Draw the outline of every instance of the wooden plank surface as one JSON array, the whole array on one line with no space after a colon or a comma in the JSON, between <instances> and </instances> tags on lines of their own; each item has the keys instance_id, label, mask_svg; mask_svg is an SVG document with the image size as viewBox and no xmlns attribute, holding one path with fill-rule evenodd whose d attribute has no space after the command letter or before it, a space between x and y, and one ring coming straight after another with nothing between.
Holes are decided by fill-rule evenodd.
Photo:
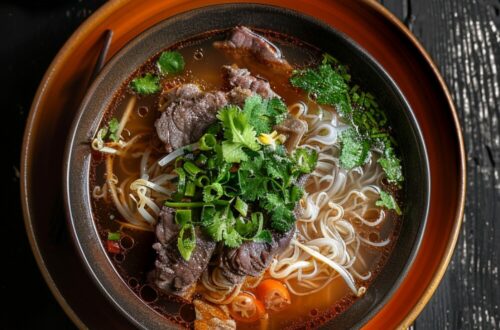
<instances>
[{"instance_id":1,"label":"wooden plank surface","mask_svg":"<svg viewBox=\"0 0 500 330\"><path fill-rule=\"evenodd\" d=\"M468 174L466 211L461 234L453 259L444 278L432 299L415 323L415 329L500 329L500 292L498 268L500 264L500 180L499 176L500 156L500 89L499 84L500 56L500 0L383 0L382 3L408 25L437 63L453 95L462 124L467 152Z\"/></svg>"},{"instance_id":2,"label":"wooden plank surface","mask_svg":"<svg viewBox=\"0 0 500 330\"><path fill-rule=\"evenodd\" d=\"M452 262L439 288L414 325L415 329L500 329L500 293L498 268L500 264L500 180L499 176L500 156L500 88L499 84L500 56L500 0L379 0L409 26L437 63L451 89L463 126L468 157L468 188L466 214L460 239ZM3 260L0 285L2 297L9 297L9 308L0 310L1 328L73 328L71 324L51 295L37 269L25 236L20 212L18 170L22 131L35 90L50 61L75 28L105 0L74 0L30 1L7 0L0 3L0 31L4 38L0 53L9 80L2 79L0 90L10 129L1 131L9 161L2 162L2 171L6 176L2 189L2 209L7 211L3 220L3 232L22 239L12 245L9 240L0 240L0 249L9 256ZM16 312L28 310L29 316L18 317Z\"/></svg>"}]
</instances>

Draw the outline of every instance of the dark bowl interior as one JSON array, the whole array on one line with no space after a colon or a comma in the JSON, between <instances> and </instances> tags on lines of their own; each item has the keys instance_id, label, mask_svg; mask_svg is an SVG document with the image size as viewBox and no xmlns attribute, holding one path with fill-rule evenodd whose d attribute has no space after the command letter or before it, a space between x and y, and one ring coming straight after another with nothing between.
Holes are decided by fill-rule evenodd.
<instances>
[{"instance_id":1,"label":"dark bowl interior","mask_svg":"<svg viewBox=\"0 0 500 330\"><path fill-rule=\"evenodd\" d=\"M91 210L89 180L91 153L89 142L95 134L108 105L125 80L141 65L152 56L168 46L205 32L241 25L280 32L295 37L332 54L350 67L352 76L365 89L376 95L381 105L386 112L393 127L403 161L403 168L406 179L402 195L405 202L402 227L396 245L385 266L374 281L363 298L359 299L346 311L323 325L327 328L341 329L361 327L389 300L406 274L415 256L424 231L429 205L429 185L430 181L426 151L418 125L409 105L395 83L375 60L349 38L315 19L296 12L275 7L250 4L232 4L207 7L184 13L163 21L149 29L133 40L112 58L98 76L88 91L70 131L65 158L64 179L65 203L70 229L78 250L94 280L117 309L121 310L137 327L149 329L173 327L172 323L151 309L130 290L117 273L100 242Z\"/></svg>"}]
</instances>

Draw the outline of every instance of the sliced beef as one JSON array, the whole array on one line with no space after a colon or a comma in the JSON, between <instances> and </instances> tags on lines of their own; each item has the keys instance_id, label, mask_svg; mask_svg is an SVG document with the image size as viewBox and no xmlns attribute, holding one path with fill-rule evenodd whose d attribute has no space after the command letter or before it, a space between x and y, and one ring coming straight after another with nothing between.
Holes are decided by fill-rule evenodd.
<instances>
[{"instance_id":1,"label":"sliced beef","mask_svg":"<svg viewBox=\"0 0 500 330\"><path fill-rule=\"evenodd\" d=\"M153 244L153 248L157 253L157 257L155 263L155 269L152 274L153 280L157 287L165 292L182 296L197 282L200 276L207 266L215 249L216 243L204 235L199 228L195 228L196 242L196 246L188 262L180 254L177 247L178 227L174 222L173 211L164 208L160 214L160 218L156 228L156 234L158 239L157 243Z\"/></svg>"},{"instance_id":2,"label":"sliced beef","mask_svg":"<svg viewBox=\"0 0 500 330\"><path fill-rule=\"evenodd\" d=\"M159 138L164 144L168 153L176 149L194 142L200 138L211 123L215 121L217 111L228 103L225 94L219 91L215 92L207 92L201 91L197 85L191 84L184 84L171 90L164 96L166 100L167 105L160 117L155 123L156 130Z\"/></svg>"},{"instance_id":3,"label":"sliced beef","mask_svg":"<svg viewBox=\"0 0 500 330\"><path fill-rule=\"evenodd\" d=\"M246 276L258 276L268 267L275 256L283 251L289 244L295 232L295 228L285 233L281 233L273 232L272 237L272 243L244 242L240 247L231 249L227 248L223 249L221 253L218 257L218 270L230 283L235 284L241 283Z\"/></svg>"},{"instance_id":4,"label":"sliced beef","mask_svg":"<svg viewBox=\"0 0 500 330\"><path fill-rule=\"evenodd\" d=\"M280 124L275 126L274 129L280 133L286 136L287 138L285 142L285 146L290 154L297 147L305 133L307 132L308 126L306 122L302 120L290 116Z\"/></svg>"},{"instance_id":5,"label":"sliced beef","mask_svg":"<svg viewBox=\"0 0 500 330\"><path fill-rule=\"evenodd\" d=\"M176 224L174 220L175 210L169 207L163 206L159 214L159 221L157 225L155 230L156 236L159 242L164 245L166 244L175 237L176 237L180 230L180 227Z\"/></svg>"},{"instance_id":6,"label":"sliced beef","mask_svg":"<svg viewBox=\"0 0 500 330\"><path fill-rule=\"evenodd\" d=\"M262 36L243 26L238 26L233 29L228 40L217 42L214 43L214 47L221 49L232 54L233 55L238 57L251 55L261 62L267 63L273 66L277 66L286 70L290 70L292 68L289 64L282 56L280 49L273 44L268 40Z\"/></svg>"},{"instance_id":7,"label":"sliced beef","mask_svg":"<svg viewBox=\"0 0 500 330\"><path fill-rule=\"evenodd\" d=\"M269 82L262 78L254 76L246 69L235 66L223 66L223 73L228 85L228 92L217 91L209 92L202 91L196 84L186 84L175 87L162 96L162 113L155 123L156 130L158 138L164 143L167 152L171 152L176 149L197 141L211 124L215 121L218 110L229 103L243 106L245 99L249 96L258 94L264 98L280 97L271 89Z\"/></svg>"},{"instance_id":8,"label":"sliced beef","mask_svg":"<svg viewBox=\"0 0 500 330\"><path fill-rule=\"evenodd\" d=\"M275 97L279 97L272 89L268 81L264 78L253 76L246 68L240 68L235 65L230 66L223 66L223 72L230 88L231 89L228 94L228 97L231 103L241 104L245 98L253 94L258 94L266 99Z\"/></svg>"}]
</instances>

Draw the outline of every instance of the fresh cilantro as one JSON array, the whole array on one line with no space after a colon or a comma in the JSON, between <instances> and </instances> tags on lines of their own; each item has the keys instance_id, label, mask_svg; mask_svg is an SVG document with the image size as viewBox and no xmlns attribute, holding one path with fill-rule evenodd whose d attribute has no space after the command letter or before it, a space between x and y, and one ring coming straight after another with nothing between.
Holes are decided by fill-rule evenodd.
<instances>
[{"instance_id":1,"label":"fresh cilantro","mask_svg":"<svg viewBox=\"0 0 500 330\"><path fill-rule=\"evenodd\" d=\"M296 164L295 169L303 174L310 173L315 169L317 162L318 158L318 154L315 150L308 148L298 148L294 151L292 156Z\"/></svg>"},{"instance_id":2,"label":"fresh cilantro","mask_svg":"<svg viewBox=\"0 0 500 330\"><path fill-rule=\"evenodd\" d=\"M392 195L388 193L381 190L380 193L380 200L376 201L376 206L383 207L384 207L390 210L395 210L395 212L399 215L403 214L402 213L397 203Z\"/></svg>"},{"instance_id":3,"label":"fresh cilantro","mask_svg":"<svg viewBox=\"0 0 500 330\"><path fill-rule=\"evenodd\" d=\"M206 233L215 241L218 242L223 239L223 233L226 227L225 215L221 212L216 210L214 206L205 206L202 211L201 221Z\"/></svg>"},{"instance_id":4,"label":"fresh cilantro","mask_svg":"<svg viewBox=\"0 0 500 330\"><path fill-rule=\"evenodd\" d=\"M160 56L157 62L158 69L161 74L174 74L183 71L185 64L184 58L179 52L175 51L164 51Z\"/></svg>"},{"instance_id":5,"label":"fresh cilantro","mask_svg":"<svg viewBox=\"0 0 500 330\"><path fill-rule=\"evenodd\" d=\"M385 150L383 157L379 158L378 162L384 170L387 176L387 180L391 183L398 184L404 180L402 172L402 168L401 163L399 158L395 156L392 147Z\"/></svg>"},{"instance_id":6,"label":"fresh cilantro","mask_svg":"<svg viewBox=\"0 0 500 330\"><path fill-rule=\"evenodd\" d=\"M160 78L150 73L148 73L141 77L136 78L131 81L130 85L132 89L139 94L147 95L156 93L160 91Z\"/></svg>"},{"instance_id":7,"label":"fresh cilantro","mask_svg":"<svg viewBox=\"0 0 500 330\"><path fill-rule=\"evenodd\" d=\"M192 253L196 246L196 238L194 226L189 224L182 227L178 235L177 246L180 253L184 260L188 261L190 258Z\"/></svg>"},{"instance_id":8,"label":"fresh cilantro","mask_svg":"<svg viewBox=\"0 0 500 330\"><path fill-rule=\"evenodd\" d=\"M346 115L350 114L352 110L349 94L349 88L343 76L338 72L329 64L322 64L317 67L318 68L295 71L290 79L291 84L308 92L310 96L316 100L320 104L328 104L336 107L340 114Z\"/></svg>"},{"instance_id":9,"label":"fresh cilantro","mask_svg":"<svg viewBox=\"0 0 500 330\"><path fill-rule=\"evenodd\" d=\"M250 97L246 102L243 110L236 106L227 106L219 110L217 116L218 122L210 127L200 139L198 149L177 158L174 163L174 172L178 174L177 190L173 200L164 202L167 206L177 208L176 221L187 232L189 226L199 226L213 240L231 248L239 247L244 241L272 243L273 239L271 231L285 232L293 228L295 223L294 208L305 192L296 184L301 175L313 172L317 161L317 152L310 149L299 149L291 156L282 145L273 147L260 145L256 137L258 125L267 134L272 127L282 121L287 113L287 106L279 99L264 100L260 97ZM189 237L182 232L179 239L179 251L184 254L190 246ZM201 207L201 211L193 211Z\"/></svg>"},{"instance_id":10,"label":"fresh cilantro","mask_svg":"<svg viewBox=\"0 0 500 330\"><path fill-rule=\"evenodd\" d=\"M269 230L262 230L258 235L254 236L253 240L254 242L267 243L272 243L272 236Z\"/></svg>"},{"instance_id":11,"label":"fresh cilantro","mask_svg":"<svg viewBox=\"0 0 500 330\"><path fill-rule=\"evenodd\" d=\"M116 118L112 118L108 123L108 128L109 136L108 134L109 139L115 142L118 142L120 138L117 134L119 127L119 122Z\"/></svg>"},{"instance_id":12,"label":"fresh cilantro","mask_svg":"<svg viewBox=\"0 0 500 330\"><path fill-rule=\"evenodd\" d=\"M295 205L291 203L287 204L279 194L273 193L267 193L264 199L261 199L260 206L266 210L271 214L271 226L276 230L281 232L285 232L291 229L295 222L295 217L293 211Z\"/></svg>"},{"instance_id":13,"label":"fresh cilantro","mask_svg":"<svg viewBox=\"0 0 500 330\"><path fill-rule=\"evenodd\" d=\"M286 105L279 98L275 98L263 100L260 95L256 94L247 98L243 108L243 112L249 119L250 123L254 128L257 134L266 133L272 131L273 126L281 123L286 118L288 111Z\"/></svg>"},{"instance_id":14,"label":"fresh cilantro","mask_svg":"<svg viewBox=\"0 0 500 330\"><path fill-rule=\"evenodd\" d=\"M225 141L222 144L222 150L223 156L225 161L232 163L239 163L248 159L247 155L243 149L244 146L242 144Z\"/></svg>"},{"instance_id":15,"label":"fresh cilantro","mask_svg":"<svg viewBox=\"0 0 500 330\"><path fill-rule=\"evenodd\" d=\"M243 239L239 233L233 228L235 227L227 227L224 233L223 237L225 246L232 248L236 248L240 246L242 243Z\"/></svg>"},{"instance_id":16,"label":"fresh cilantro","mask_svg":"<svg viewBox=\"0 0 500 330\"><path fill-rule=\"evenodd\" d=\"M368 157L370 149L370 145L368 141L360 138L352 128L351 128L343 132L340 137L342 148L341 147L340 162L342 167L349 170L355 167L363 165L366 161Z\"/></svg>"},{"instance_id":17,"label":"fresh cilantro","mask_svg":"<svg viewBox=\"0 0 500 330\"><path fill-rule=\"evenodd\" d=\"M350 87L351 77L346 66L342 65L339 61L329 54L324 54L322 62L318 67L295 71L290 79L291 84L305 91L320 104L324 104L336 107L343 120L353 128L348 133L344 133L340 136L341 146L341 153L340 160L341 166L348 170L354 167L362 165L369 159L368 155L373 147L382 150L383 156L378 160L390 183L399 184L403 181L400 158L394 153L393 140L389 133L387 125L387 116L379 106L372 94L361 91L358 85Z\"/></svg>"},{"instance_id":18,"label":"fresh cilantro","mask_svg":"<svg viewBox=\"0 0 500 330\"><path fill-rule=\"evenodd\" d=\"M256 136L256 132L249 122L247 115L240 110L237 106L228 106L223 108L218 112L217 117L222 123L224 132L224 136L226 140L222 142L222 151L225 161L231 163L238 163L247 158L243 148L247 148L255 151L260 149L260 146L257 141Z\"/></svg>"}]
</instances>

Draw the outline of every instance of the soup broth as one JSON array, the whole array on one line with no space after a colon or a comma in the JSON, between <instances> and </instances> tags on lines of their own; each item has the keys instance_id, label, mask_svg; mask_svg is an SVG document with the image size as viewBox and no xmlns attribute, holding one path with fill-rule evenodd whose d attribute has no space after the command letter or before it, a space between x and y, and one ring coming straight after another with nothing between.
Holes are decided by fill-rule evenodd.
<instances>
[{"instance_id":1,"label":"soup broth","mask_svg":"<svg viewBox=\"0 0 500 330\"><path fill-rule=\"evenodd\" d=\"M339 143L327 143L329 131L322 128L323 124L344 125L335 107L316 103L315 95L290 85L289 76L250 56L235 56L213 47L214 41L226 39L227 30L204 35L172 47L181 54L185 62L185 68L181 73L164 77L161 82L164 92L181 84L194 83L204 91L227 90L227 84L221 73L221 66L235 64L268 81L271 87L287 106L290 113L308 124L308 130L299 144L316 148L319 154L317 167L304 184L305 195L299 203L305 211L296 221L296 233L290 245L274 258L270 265L259 278L248 277L239 290L258 297L255 284L267 279L274 279L281 282L289 291L291 303L281 311L267 311L266 317L250 323L236 320L237 329L278 329L320 325L348 308L367 289L391 252L400 226L400 218L395 211L377 207L381 189L397 195L397 187L389 183L378 160L381 155L374 151L367 163L350 170L343 170L338 163ZM118 273L133 292L154 310L181 327L194 327L195 309L190 301L159 290L152 282L150 272L154 269L156 253L151 247L157 240L153 226L149 227L138 209L137 198L142 188L131 189L131 184L146 174L150 180L156 178L159 186L173 195L176 189L176 181L161 176L172 170L172 165L158 166L157 162L167 154L156 136L155 123L159 115L158 108L162 101L158 94L139 96L129 88L129 82L124 82L123 88L118 92L103 121L128 116L120 137L127 144L116 155L95 151L92 158L91 186L94 217L103 245ZM320 50L292 38L274 33L259 31L280 49L283 56L295 70L318 65L322 59ZM312 250L332 258L351 274L356 293L336 269L308 252ZM162 204L170 198L168 194L143 188L160 209ZM133 74L133 78L155 69L156 55ZM199 281L191 298L202 299L207 290ZM156 220L159 215L147 205L142 209ZM342 253L344 260L334 259L337 252ZM120 233L119 237L110 237L110 233ZM292 266L287 260L297 258ZM354 81L361 81L360 77L353 77ZM115 186L114 193L109 183Z\"/></svg>"}]
</instances>

